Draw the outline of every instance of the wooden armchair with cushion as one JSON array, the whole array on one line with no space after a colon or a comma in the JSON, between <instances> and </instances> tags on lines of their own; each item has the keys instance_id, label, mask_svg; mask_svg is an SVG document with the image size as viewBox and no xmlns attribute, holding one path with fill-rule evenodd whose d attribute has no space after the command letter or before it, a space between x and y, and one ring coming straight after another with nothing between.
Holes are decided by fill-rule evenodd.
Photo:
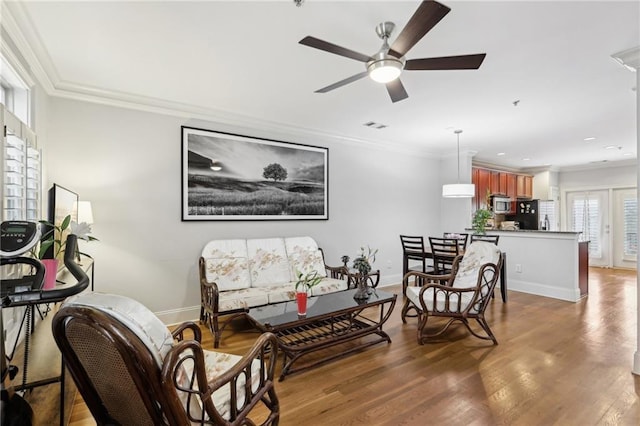
<instances>
[{"instance_id":1,"label":"wooden armchair with cushion","mask_svg":"<svg viewBox=\"0 0 640 426\"><path fill-rule=\"evenodd\" d=\"M200 345L201 333L199 327L193 322L184 323L171 333L153 313L136 301L122 296L96 293L86 293L67 300L53 319L53 334L65 362L82 396L98 425L183 425L204 424L227 425L254 424L277 425L279 421L279 402L275 392L273 379L277 352L277 341L271 333L262 334L249 352L242 356L204 350Z\"/></svg>"},{"instance_id":2,"label":"wooden armchair with cushion","mask_svg":"<svg viewBox=\"0 0 640 426\"><path fill-rule=\"evenodd\" d=\"M401 315L404 324L410 310L415 309L418 313L418 323L417 338L419 343L423 344L430 338L439 336L445 332L453 322L458 321L464 324L473 335L481 339L492 340L494 344L499 344L484 317L484 312L496 285L499 275L502 259L500 250L494 244L478 241L471 244L463 256L458 256L453 263L451 274L446 276L426 274L418 272L410 272L405 275L404 281L409 282L414 275L413 283L423 284L407 286L406 298ZM433 332L427 329L427 324L430 317L449 318L440 328ZM479 334L471 328L469 323L471 319L475 320L484 331L485 335ZM441 283L446 277L446 285Z\"/></svg>"}]
</instances>

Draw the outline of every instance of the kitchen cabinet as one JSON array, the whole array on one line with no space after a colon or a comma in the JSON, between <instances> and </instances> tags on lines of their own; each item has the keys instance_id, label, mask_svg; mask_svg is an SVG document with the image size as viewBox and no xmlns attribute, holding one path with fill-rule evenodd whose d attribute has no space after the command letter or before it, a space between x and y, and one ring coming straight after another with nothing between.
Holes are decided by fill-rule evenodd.
<instances>
[{"instance_id":1,"label":"kitchen cabinet","mask_svg":"<svg viewBox=\"0 0 640 426\"><path fill-rule=\"evenodd\" d=\"M516 175L512 173L508 173L507 176L507 196L513 200L515 200L517 196L517 177Z\"/></svg>"},{"instance_id":2,"label":"kitchen cabinet","mask_svg":"<svg viewBox=\"0 0 640 426\"><path fill-rule=\"evenodd\" d=\"M522 175L518 174L516 178L516 197L519 198L528 198L528 199L532 198L533 179L532 176L526 175Z\"/></svg>"},{"instance_id":3,"label":"kitchen cabinet","mask_svg":"<svg viewBox=\"0 0 640 426\"><path fill-rule=\"evenodd\" d=\"M491 171L487 169L479 168L472 168L472 180L475 186L475 196L473 202L475 209L484 209L488 208L487 203L487 194L491 192Z\"/></svg>"},{"instance_id":4,"label":"kitchen cabinet","mask_svg":"<svg viewBox=\"0 0 640 426\"><path fill-rule=\"evenodd\" d=\"M515 201L516 198L529 199L533 198L533 176L496 170L488 169L481 167L472 167L472 181L475 185L475 196L472 203L473 209L488 208L487 199L489 195L496 195L505 196Z\"/></svg>"},{"instance_id":5,"label":"kitchen cabinet","mask_svg":"<svg viewBox=\"0 0 640 426\"><path fill-rule=\"evenodd\" d=\"M507 175L510 173L505 172L495 171L491 171L491 195L500 195L507 196Z\"/></svg>"}]
</instances>

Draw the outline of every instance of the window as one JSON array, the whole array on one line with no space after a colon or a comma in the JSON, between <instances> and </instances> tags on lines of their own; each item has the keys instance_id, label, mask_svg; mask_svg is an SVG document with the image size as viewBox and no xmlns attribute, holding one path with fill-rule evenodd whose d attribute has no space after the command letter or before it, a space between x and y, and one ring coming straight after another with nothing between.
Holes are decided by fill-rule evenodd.
<instances>
[{"instance_id":1,"label":"window","mask_svg":"<svg viewBox=\"0 0 640 426\"><path fill-rule=\"evenodd\" d=\"M589 246L589 256L596 258L602 257L601 237L601 209L599 196L589 196L589 194L578 194L573 197L571 205L571 216L572 231L581 232L581 240L586 241L590 241Z\"/></svg>"},{"instance_id":2,"label":"window","mask_svg":"<svg viewBox=\"0 0 640 426\"><path fill-rule=\"evenodd\" d=\"M638 219L637 198L623 198L624 232L624 256L627 258L635 258L638 250Z\"/></svg>"},{"instance_id":3,"label":"window","mask_svg":"<svg viewBox=\"0 0 640 426\"><path fill-rule=\"evenodd\" d=\"M0 215L0 220L27 220L36 221L41 218L41 169L40 152L37 147L35 134L29 127L30 111L30 90L22 78L17 74L4 57L0 56L0 90L2 102L0 106L0 121L3 134L2 154L0 156L4 171L2 177L3 183L0 189L0 195L3 205Z\"/></svg>"}]
</instances>

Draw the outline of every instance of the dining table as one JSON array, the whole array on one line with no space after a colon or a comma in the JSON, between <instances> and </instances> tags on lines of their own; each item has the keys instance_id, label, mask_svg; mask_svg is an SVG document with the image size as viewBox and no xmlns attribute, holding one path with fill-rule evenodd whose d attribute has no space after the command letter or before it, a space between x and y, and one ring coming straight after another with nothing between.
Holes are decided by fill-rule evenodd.
<instances>
[{"instance_id":1,"label":"dining table","mask_svg":"<svg viewBox=\"0 0 640 426\"><path fill-rule=\"evenodd\" d=\"M425 247L423 251L413 250L405 250L403 253L403 278L409 270L409 259L415 260L419 258L428 259L433 259L433 254L430 247ZM500 286L500 290L503 303L506 303L507 299L506 256L505 252L501 250L502 264L499 274ZM464 255L464 251L462 251L458 254ZM403 292L404 294L404 287Z\"/></svg>"}]
</instances>

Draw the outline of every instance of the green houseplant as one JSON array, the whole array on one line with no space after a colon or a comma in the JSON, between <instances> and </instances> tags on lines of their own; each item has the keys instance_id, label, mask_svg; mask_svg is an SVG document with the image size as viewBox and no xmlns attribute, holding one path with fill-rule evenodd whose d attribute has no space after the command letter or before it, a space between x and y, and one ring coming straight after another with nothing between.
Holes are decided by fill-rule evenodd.
<instances>
[{"instance_id":1,"label":"green houseplant","mask_svg":"<svg viewBox=\"0 0 640 426\"><path fill-rule=\"evenodd\" d=\"M357 290L353 297L360 300L369 298L369 291L367 287L368 277L369 271L370 273L378 250L373 250L368 246L365 254L365 248L361 247L360 254L353 260L353 268L358 270L357 283Z\"/></svg>"},{"instance_id":2,"label":"green houseplant","mask_svg":"<svg viewBox=\"0 0 640 426\"><path fill-rule=\"evenodd\" d=\"M32 254L39 259L44 259L51 247L53 251L52 259L63 259L66 244L66 238L69 233L76 235L78 239L82 239L88 241L97 241L97 238L90 235L91 230L90 225L84 222L78 224L77 222L71 220L71 215L67 215L59 225L42 220L38 222L48 227L48 231L42 236L40 246L38 251Z\"/></svg>"},{"instance_id":3,"label":"green houseplant","mask_svg":"<svg viewBox=\"0 0 640 426\"><path fill-rule=\"evenodd\" d=\"M486 209L479 209L475 211L472 221L472 227L475 234L484 235L486 230L487 222L492 216L492 212Z\"/></svg>"},{"instance_id":4,"label":"green houseplant","mask_svg":"<svg viewBox=\"0 0 640 426\"><path fill-rule=\"evenodd\" d=\"M89 235L91 228L87 223L78 223L71 220L71 215L67 215L59 225L42 220L38 222L48 228L41 238L39 249L32 249L31 254L40 260L45 267L45 281L42 287L46 290L54 288L56 284L56 277L58 269L58 263L63 261L66 248L67 236L72 233L79 239L83 239L87 241L94 241L98 239ZM76 246L76 254L79 262L79 253Z\"/></svg>"}]
</instances>

